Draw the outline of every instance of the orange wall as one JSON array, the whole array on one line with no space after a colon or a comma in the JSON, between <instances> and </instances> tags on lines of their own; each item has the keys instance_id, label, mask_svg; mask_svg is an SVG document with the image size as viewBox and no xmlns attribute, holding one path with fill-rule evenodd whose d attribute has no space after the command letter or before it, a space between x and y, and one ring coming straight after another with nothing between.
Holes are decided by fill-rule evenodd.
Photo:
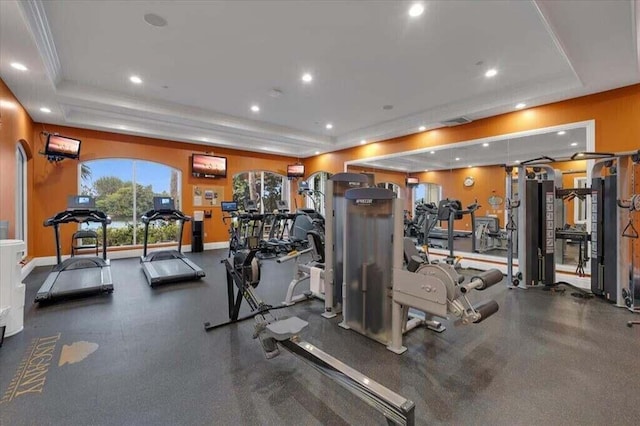
<instances>
[{"instance_id":1,"label":"orange wall","mask_svg":"<svg viewBox=\"0 0 640 426\"><path fill-rule=\"evenodd\" d=\"M390 182L399 185L402 192L401 196L405 201L405 205L404 209L411 211L413 191L409 190L406 186L406 181L407 173L363 167L355 165L348 165L348 171L354 173L371 173L375 175L375 184L386 182Z\"/></svg>"},{"instance_id":2,"label":"orange wall","mask_svg":"<svg viewBox=\"0 0 640 426\"><path fill-rule=\"evenodd\" d=\"M534 129L595 119L596 149L602 151L627 152L640 148L640 84L560 102L522 110L480 120L464 125L447 128L441 128L312 157L305 161L306 168L309 173L319 170L325 170L335 173L343 170L343 164L347 161L414 150Z\"/></svg>"},{"instance_id":3,"label":"orange wall","mask_svg":"<svg viewBox=\"0 0 640 426\"><path fill-rule=\"evenodd\" d=\"M505 173L504 168L497 166L487 166L479 167L456 169L444 171L434 171L411 174L417 177L421 183L434 183L442 186L442 195L443 199L447 198L460 200L464 208L477 201L482 207L476 211L476 216L497 215L502 226L504 226L504 204L495 210L488 204L488 198L494 193L504 199L505 195ZM469 215L464 215L463 219L456 221L455 229L471 231L471 221ZM466 187L462 184L467 176L473 177L476 183L471 187ZM446 227L444 221L441 226Z\"/></svg>"},{"instance_id":4,"label":"orange wall","mask_svg":"<svg viewBox=\"0 0 640 426\"><path fill-rule=\"evenodd\" d=\"M204 210L206 207L193 207L192 185L209 186L224 186L226 199L232 199L232 176L239 172L249 170L267 170L286 175L286 165L295 163L296 159L291 158L218 148L192 144L66 127L45 125L46 131L58 133L82 140L81 159L85 161L106 158L131 158L158 162L175 168L182 171L182 211L191 216L194 210ZM67 196L78 193L78 161L66 160L59 163L49 163L44 156L36 155L34 159L35 176L34 181L34 197L32 205L32 213L36 224L42 224L45 219L57 212L65 209ZM213 151L217 155L227 156L228 161L227 179L199 179L192 177L190 167L190 157L193 152ZM205 243L228 241L227 226L222 223L220 207L213 207L213 219L205 219ZM55 254L55 245L52 231L39 228L43 231L34 236L36 249L34 256L50 256ZM75 231L72 226L62 227L62 248L65 253L69 250L71 234ZM44 150L45 138L40 136L41 126L32 134L35 142L35 151ZM190 244L190 226L186 225L183 243ZM292 185L293 192L297 189Z\"/></svg>"},{"instance_id":5,"label":"orange wall","mask_svg":"<svg viewBox=\"0 0 640 426\"><path fill-rule=\"evenodd\" d=\"M31 156L32 148L33 122L25 110L2 80L0 79L0 122L0 220L8 220L10 224L9 231L9 238L15 238L15 216L16 158L15 154L17 143L21 142L28 156ZM28 161L27 180L27 189L31 187L33 161ZM28 217L28 234L34 234L31 222ZM28 191L27 202L30 206L30 191Z\"/></svg>"}]
</instances>

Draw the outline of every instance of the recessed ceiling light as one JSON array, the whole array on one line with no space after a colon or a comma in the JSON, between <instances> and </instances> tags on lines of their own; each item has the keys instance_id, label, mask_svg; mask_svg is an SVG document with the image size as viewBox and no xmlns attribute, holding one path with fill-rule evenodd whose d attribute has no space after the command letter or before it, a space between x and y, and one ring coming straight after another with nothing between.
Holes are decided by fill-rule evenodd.
<instances>
[{"instance_id":1,"label":"recessed ceiling light","mask_svg":"<svg viewBox=\"0 0 640 426\"><path fill-rule=\"evenodd\" d=\"M424 126L420 126L419 128L419 132L420 131L422 132L426 130L426 127Z\"/></svg>"},{"instance_id":2,"label":"recessed ceiling light","mask_svg":"<svg viewBox=\"0 0 640 426\"><path fill-rule=\"evenodd\" d=\"M313 76L309 73L304 73L302 76L302 81L306 83L308 83L312 81L313 80Z\"/></svg>"},{"instance_id":3,"label":"recessed ceiling light","mask_svg":"<svg viewBox=\"0 0 640 426\"><path fill-rule=\"evenodd\" d=\"M315 151L315 155L319 155L320 153L320 151Z\"/></svg>"},{"instance_id":4,"label":"recessed ceiling light","mask_svg":"<svg viewBox=\"0 0 640 426\"><path fill-rule=\"evenodd\" d=\"M561 136L566 134L566 131L560 131L556 133L558 134L556 135L560 135Z\"/></svg>"},{"instance_id":5,"label":"recessed ceiling light","mask_svg":"<svg viewBox=\"0 0 640 426\"><path fill-rule=\"evenodd\" d=\"M582 153L578 153L577 155L578 157L582 157L586 154Z\"/></svg>"},{"instance_id":6,"label":"recessed ceiling light","mask_svg":"<svg viewBox=\"0 0 640 426\"><path fill-rule=\"evenodd\" d=\"M250 108L252 112L256 113L260 111L260 107L257 105L252 105Z\"/></svg>"},{"instance_id":7,"label":"recessed ceiling light","mask_svg":"<svg viewBox=\"0 0 640 426\"><path fill-rule=\"evenodd\" d=\"M473 165L469 165L466 167L471 168L473 167Z\"/></svg>"},{"instance_id":8,"label":"recessed ceiling light","mask_svg":"<svg viewBox=\"0 0 640 426\"><path fill-rule=\"evenodd\" d=\"M12 68L22 71L26 71L29 69L24 65L20 63L14 62L10 64Z\"/></svg>"},{"instance_id":9,"label":"recessed ceiling light","mask_svg":"<svg viewBox=\"0 0 640 426\"><path fill-rule=\"evenodd\" d=\"M127 127L123 125L119 125L118 128L122 130L126 130L127 128Z\"/></svg>"},{"instance_id":10,"label":"recessed ceiling light","mask_svg":"<svg viewBox=\"0 0 640 426\"><path fill-rule=\"evenodd\" d=\"M514 107L517 109L522 109L526 107L526 104L524 103L519 103Z\"/></svg>"},{"instance_id":11,"label":"recessed ceiling light","mask_svg":"<svg viewBox=\"0 0 640 426\"><path fill-rule=\"evenodd\" d=\"M498 72L497 71L496 69L490 69L485 72L485 77L490 78L496 76Z\"/></svg>"},{"instance_id":12,"label":"recessed ceiling light","mask_svg":"<svg viewBox=\"0 0 640 426\"><path fill-rule=\"evenodd\" d=\"M430 154L435 154L435 151L430 151Z\"/></svg>"},{"instance_id":13,"label":"recessed ceiling light","mask_svg":"<svg viewBox=\"0 0 640 426\"><path fill-rule=\"evenodd\" d=\"M168 23L166 19L161 16L154 13L148 13L144 15L144 19L149 25L157 27L162 27L167 26Z\"/></svg>"},{"instance_id":14,"label":"recessed ceiling light","mask_svg":"<svg viewBox=\"0 0 640 426\"><path fill-rule=\"evenodd\" d=\"M456 156L455 161L459 161L460 159L461 158L457 157Z\"/></svg>"},{"instance_id":15,"label":"recessed ceiling light","mask_svg":"<svg viewBox=\"0 0 640 426\"><path fill-rule=\"evenodd\" d=\"M423 14L424 10L424 5L420 3L415 3L410 7L408 12L409 16L413 17L417 17Z\"/></svg>"},{"instance_id":16,"label":"recessed ceiling light","mask_svg":"<svg viewBox=\"0 0 640 426\"><path fill-rule=\"evenodd\" d=\"M516 165L517 164L520 164L522 162L519 160L515 160Z\"/></svg>"},{"instance_id":17,"label":"recessed ceiling light","mask_svg":"<svg viewBox=\"0 0 640 426\"><path fill-rule=\"evenodd\" d=\"M134 75L130 77L130 81L135 84L140 84L142 83L142 79L138 76Z\"/></svg>"},{"instance_id":18,"label":"recessed ceiling light","mask_svg":"<svg viewBox=\"0 0 640 426\"><path fill-rule=\"evenodd\" d=\"M325 126L327 130L333 129L333 124L329 123L328 122Z\"/></svg>"},{"instance_id":19,"label":"recessed ceiling light","mask_svg":"<svg viewBox=\"0 0 640 426\"><path fill-rule=\"evenodd\" d=\"M428 169L424 169L424 172L428 172L430 170Z\"/></svg>"},{"instance_id":20,"label":"recessed ceiling light","mask_svg":"<svg viewBox=\"0 0 640 426\"><path fill-rule=\"evenodd\" d=\"M366 144L366 140L364 139L363 138L360 142L361 146L362 145Z\"/></svg>"},{"instance_id":21,"label":"recessed ceiling light","mask_svg":"<svg viewBox=\"0 0 640 426\"><path fill-rule=\"evenodd\" d=\"M51 113L51 110L49 108L45 107L41 107L40 110L41 112L46 113Z\"/></svg>"},{"instance_id":22,"label":"recessed ceiling light","mask_svg":"<svg viewBox=\"0 0 640 426\"><path fill-rule=\"evenodd\" d=\"M574 142L569 145L573 146L577 146L579 144L576 142Z\"/></svg>"},{"instance_id":23,"label":"recessed ceiling light","mask_svg":"<svg viewBox=\"0 0 640 426\"><path fill-rule=\"evenodd\" d=\"M488 147L489 145L489 143L483 143L483 147Z\"/></svg>"}]
</instances>

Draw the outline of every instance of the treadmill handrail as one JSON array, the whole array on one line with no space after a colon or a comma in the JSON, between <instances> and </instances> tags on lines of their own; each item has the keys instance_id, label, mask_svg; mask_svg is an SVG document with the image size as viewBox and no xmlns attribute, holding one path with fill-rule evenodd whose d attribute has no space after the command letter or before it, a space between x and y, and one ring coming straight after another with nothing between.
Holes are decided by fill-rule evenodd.
<instances>
[{"instance_id":1,"label":"treadmill handrail","mask_svg":"<svg viewBox=\"0 0 640 426\"><path fill-rule=\"evenodd\" d=\"M59 225L67 223L85 223L92 222L102 224L102 256L103 260L107 260L107 225L111 223L111 218L105 213L99 210L93 209L77 209L73 208L60 212L49 218L44 221L45 228L53 225L56 245L56 255L57 265L62 264L62 259L60 243L60 238Z\"/></svg>"},{"instance_id":2,"label":"treadmill handrail","mask_svg":"<svg viewBox=\"0 0 640 426\"><path fill-rule=\"evenodd\" d=\"M143 223L147 223L152 222L158 220L179 220L185 222L191 221L191 217L186 215L182 212L178 210L155 210L153 209L148 211L143 215L141 219Z\"/></svg>"},{"instance_id":3,"label":"treadmill handrail","mask_svg":"<svg viewBox=\"0 0 640 426\"><path fill-rule=\"evenodd\" d=\"M185 223L191 221L191 217L178 210L173 209L167 210L157 210L153 209L146 212L141 219L145 226L144 228L143 249L143 257L147 257L148 251L148 240L149 224L154 221L159 220L175 220L180 223L177 241L178 247L176 252L181 253L182 247L182 238Z\"/></svg>"},{"instance_id":4,"label":"treadmill handrail","mask_svg":"<svg viewBox=\"0 0 640 426\"><path fill-rule=\"evenodd\" d=\"M111 224L111 218L103 212L98 210L66 210L56 214L52 217L49 218L44 221L44 227L53 226L57 224L72 223L74 222L79 223L87 223L89 222Z\"/></svg>"}]
</instances>

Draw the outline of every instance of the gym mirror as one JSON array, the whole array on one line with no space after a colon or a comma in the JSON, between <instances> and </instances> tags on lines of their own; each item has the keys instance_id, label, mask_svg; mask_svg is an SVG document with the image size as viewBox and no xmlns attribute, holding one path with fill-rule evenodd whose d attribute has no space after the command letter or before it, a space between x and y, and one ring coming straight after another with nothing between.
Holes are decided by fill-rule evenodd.
<instances>
[{"instance_id":1,"label":"gym mirror","mask_svg":"<svg viewBox=\"0 0 640 426\"><path fill-rule=\"evenodd\" d=\"M556 159L565 159L579 151L595 151L595 134L593 121L589 121L439 146L427 147L414 151L347 162L344 167L348 171L372 173L376 175L376 183L394 184L400 187L399 194L405 201L407 234L429 245L435 252L448 253L448 234L446 222L437 220L437 205L442 200L459 200L463 209L475 208L473 221L469 213L454 222L454 234L453 249L464 257L487 261L504 261L507 255L505 225L507 221L505 202L507 180L503 165L507 164L516 166L521 162L540 157L544 155ZM563 223L555 226L573 229L588 229L590 225L588 220L589 202L588 198L560 201ZM561 175L563 188L585 187L589 181L590 161L557 162L552 165ZM570 240L561 242L562 248L556 255L557 271L574 272L578 262L579 244ZM405 181L406 176L418 177L419 184L411 188L406 188ZM423 239L419 234L429 227L429 238ZM517 176L513 183L513 194L517 195ZM432 202L435 206L435 210L427 208ZM517 241L513 248L517 251Z\"/></svg>"}]
</instances>

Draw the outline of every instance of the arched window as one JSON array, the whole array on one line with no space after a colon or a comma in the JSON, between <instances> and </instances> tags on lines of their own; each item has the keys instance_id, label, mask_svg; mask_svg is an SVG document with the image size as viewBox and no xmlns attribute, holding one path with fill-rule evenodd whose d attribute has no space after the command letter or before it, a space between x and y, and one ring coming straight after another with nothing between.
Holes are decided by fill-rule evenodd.
<instances>
[{"instance_id":1,"label":"arched window","mask_svg":"<svg viewBox=\"0 0 640 426\"><path fill-rule=\"evenodd\" d=\"M15 213L15 238L26 242L27 238L27 163L28 157L20 141L16 146L16 168ZM26 248L25 250L25 257L26 255Z\"/></svg>"},{"instance_id":2,"label":"arched window","mask_svg":"<svg viewBox=\"0 0 640 426\"><path fill-rule=\"evenodd\" d=\"M138 245L143 243L143 227L141 219L145 212L153 208L153 196L171 196L175 201L176 208L180 210L181 200L181 171L159 163L130 159L101 159L79 163L79 194L95 196L97 207L111 217L112 222L108 229L108 246L117 246ZM177 237L177 227L175 223L159 223L150 228L149 243L174 241ZM92 228L100 229L98 224L83 224L83 229Z\"/></svg>"},{"instance_id":3,"label":"arched window","mask_svg":"<svg viewBox=\"0 0 640 426\"><path fill-rule=\"evenodd\" d=\"M233 176L233 200L239 203L240 206L244 207L244 200L255 200L260 213L271 212L277 208L277 201L284 200L290 209L290 185L287 177L279 174L267 171L249 171L239 173Z\"/></svg>"},{"instance_id":4,"label":"arched window","mask_svg":"<svg viewBox=\"0 0 640 426\"><path fill-rule=\"evenodd\" d=\"M329 172L320 171L310 175L307 180L310 190L308 195L305 195L305 207L314 209L324 216L325 214L325 202L326 184L331 175Z\"/></svg>"}]
</instances>

